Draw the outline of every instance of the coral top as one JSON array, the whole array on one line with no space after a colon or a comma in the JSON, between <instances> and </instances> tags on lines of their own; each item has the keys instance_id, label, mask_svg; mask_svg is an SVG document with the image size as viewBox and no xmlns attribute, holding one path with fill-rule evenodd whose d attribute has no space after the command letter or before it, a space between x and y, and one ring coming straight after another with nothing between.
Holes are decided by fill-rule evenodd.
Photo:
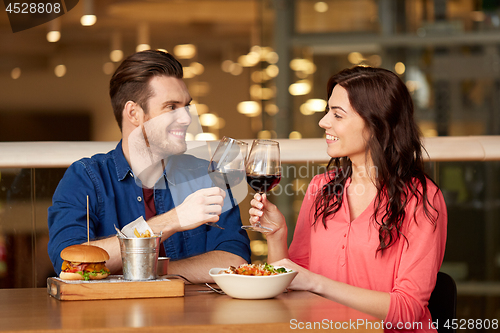
<instances>
[{"instance_id":1,"label":"coral top","mask_svg":"<svg viewBox=\"0 0 500 333\"><path fill-rule=\"evenodd\" d=\"M446 206L441 191L429 180L427 181L428 199L439 214L434 226L425 215L421 202L417 209L415 218L413 213L416 205L416 199L412 198L409 202L401 230L408 242L402 237L392 246L384 251L382 256L376 252L379 242L378 226L373 221L374 208L372 203L355 219L351 222L347 195L350 179L347 180L341 209L332 217L328 218L326 231L320 220L316 226L312 226L314 219L314 203L315 195L327 181L324 174L315 176L309 185L301 208L289 254L291 260L317 274L358 287L390 293L390 306L388 314L384 321L386 328L409 328L408 332L437 332L432 326L431 315L427 307L445 251L447 220ZM437 214L430 207L430 213Z\"/></svg>"}]
</instances>

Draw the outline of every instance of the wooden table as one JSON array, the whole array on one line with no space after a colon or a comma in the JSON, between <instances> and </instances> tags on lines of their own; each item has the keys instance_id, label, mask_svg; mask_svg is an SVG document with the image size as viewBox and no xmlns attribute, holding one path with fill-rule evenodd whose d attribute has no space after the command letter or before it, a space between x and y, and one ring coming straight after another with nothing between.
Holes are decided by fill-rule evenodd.
<instances>
[{"instance_id":1,"label":"wooden table","mask_svg":"<svg viewBox=\"0 0 500 333\"><path fill-rule=\"evenodd\" d=\"M234 299L228 296L205 292L207 287L187 285L184 297L82 301L59 301L52 297L48 296L46 288L17 289L0 289L0 331L28 332L32 331L55 332L83 331L88 332L196 332L279 332L302 331L309 326L324 330L337 328L345 332L382 332L380 321L360 312L308 292L295 291L282 294L274 299L260 300L244 300Z\"/></svg>"}]
</instances>

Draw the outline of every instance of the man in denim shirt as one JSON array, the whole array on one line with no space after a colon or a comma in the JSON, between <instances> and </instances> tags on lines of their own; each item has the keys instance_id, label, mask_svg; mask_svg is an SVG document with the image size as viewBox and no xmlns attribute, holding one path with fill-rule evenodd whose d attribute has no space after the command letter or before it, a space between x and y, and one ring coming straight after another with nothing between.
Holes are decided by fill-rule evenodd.
<instances>
[{"instance_id":1,"label":"man in denim shirt","mask_svg":"<svg viewBox=\"0 0 500 333\"><path fill-rule=\"evenodd\" d=\"M182 275L193 281L200 282L212 281L207 272L210 268L236 266L250 261L249 239L245 231L241 229L241 220L238 205L225 210L229 199L224 191L212 185L210 179L206 177L208 162L186 154L185 133L192 119L186 108L192 101L183 79L182 65L170 54L159 51L143 51L128 57L117 69L110 82L110 95L115 116L122 133L122 139L113 151L77 161L69 167L55 192L52 205L48 211L49 240L48 251L56 272L60 273L62 262L59 254L66 246L87 242L87 195L89 199L90 234L91 244L104 248L111 256L106 266L114 273L120 272L122 266L119 243L114 226L121 228L141 216L146 217L149 225L156 234L161 233L166 255L170 257L169 273ZM152 189L143 188L132 168L129 141L130 134L138 128L144 130L144 123L153 118L167 116L169 123L160 130L168 157L163 176ZM183 196L181 201L172 196L172 190L177 188L182 188ZM207 222L217 222L224 230L208 226Z\"/></svg>"}]
</instances>

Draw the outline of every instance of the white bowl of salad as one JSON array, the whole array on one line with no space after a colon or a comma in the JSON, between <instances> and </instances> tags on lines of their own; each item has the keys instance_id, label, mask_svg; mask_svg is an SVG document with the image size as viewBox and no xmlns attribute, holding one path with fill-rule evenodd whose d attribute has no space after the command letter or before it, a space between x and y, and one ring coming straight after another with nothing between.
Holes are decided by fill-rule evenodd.
<instances>
[{"instance_id":1,"label":"white bowl of salad","mask_svg":"<svg viewBox=\"0 0 500 333\"><path fill-rule=\"evenodd\" d=\"M221 289L228 295L234 298L245 299L265 299L275 297L285 291L298 272L287 269L283 267L274 267L268 264L245 264L237 267L221 268L212 268L209 272L210 275Z\"/></svg>"}]
</instances>

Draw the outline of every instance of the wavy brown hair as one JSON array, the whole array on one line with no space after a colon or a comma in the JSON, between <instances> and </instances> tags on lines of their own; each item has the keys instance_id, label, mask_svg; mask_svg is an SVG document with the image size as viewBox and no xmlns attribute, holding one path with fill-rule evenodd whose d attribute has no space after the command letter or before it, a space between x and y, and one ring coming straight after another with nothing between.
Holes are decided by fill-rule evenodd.
<instances>
[{"instance_id":1,"label":"wavy brown hair","mask_svg":"<svg viewBox=\"0 0 500 333\"><path fill-rule=\"evenodd\" d=\"M350 69L346 69L331 77L327 85L328 100L337 84L345 88L351 105L364 121L370 135L367 145L366 156L372 157L373 167L377 171L376 178L377 195L374 202L375 208L373 220L379 227L379 246L376 252L382 252L394 244L401 237L407 238L401 233L402 224L405 218L407 205L413 197L417 200L416 208L423 204L424 213L435 227L438 213L429 201L426 182L427 178L424 169L420 131L414 120L414 109L411 97L405 85L397 75L385 69L358 66ZM321 220L324 227L327 228L327 219L341 209L346 181L352 174L352 164L348 157L339 157L330 159L327 169L328 181L320 190L315 200L314 226Z\"/></svg>"}]
</instances>

